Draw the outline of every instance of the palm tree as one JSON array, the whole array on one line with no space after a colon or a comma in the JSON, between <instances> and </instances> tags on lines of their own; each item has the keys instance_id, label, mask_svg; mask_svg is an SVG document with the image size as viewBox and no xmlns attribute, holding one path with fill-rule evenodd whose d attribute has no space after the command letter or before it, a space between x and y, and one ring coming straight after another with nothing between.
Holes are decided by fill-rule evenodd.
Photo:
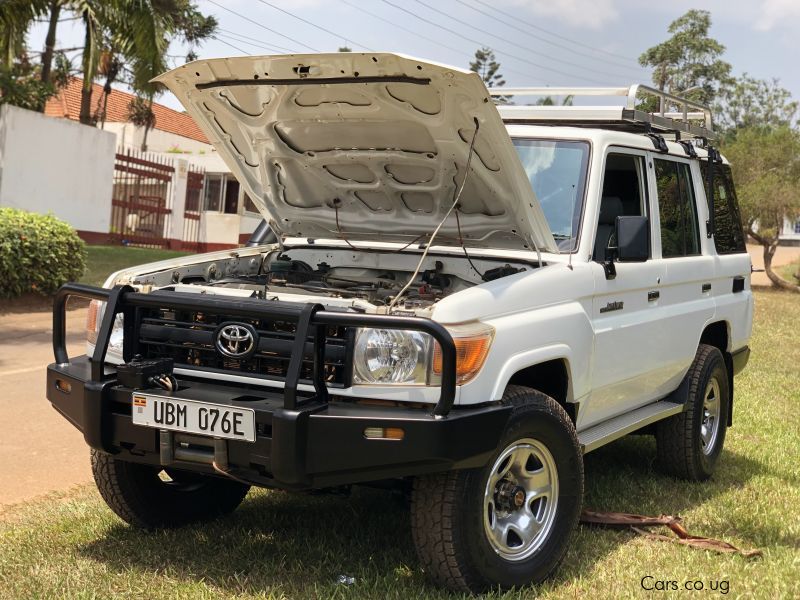
<instances>
[{"instance_id":1,"label":"palm tree","mask_svg":"<svg viewBox=\"0 0 800 600\"><path fill-rule=\"evenodd\" d=\"M40 79L44 83L49 84L55 50L57 28L59 21L63 4L63 0L50 0L49 7L48 29L45 40L45 47L42 54Z\"/></svg>"},{"instance_id":2,"label":"palm tree","mask_svg":"<svg viewBox=\"0 0 800 600\"><path fill-rule=\"evenodd\" d=\"M108 25L107 15L112 13L111 6L117 4L117 0L112 0L108 2L103 2L99 0L74 0L72 8L82 18L84 26L84 44L82 53L81 66L83 77L79 118L81 123L93 125L91 115L91 101L93 80L97 72L99 61L99 42L103 27Z\"/></svg>"},{"instance_id":3,"label":"palm tree","mask_svg":"<svg viewBox=\"0 0 800 600\"><path fill-rule=\"evenodd\" d=\"M25 41L27 32L33 19L44 12L47 4L45 0L4 0L0 5L0 67L9 70L13 68L15 59L25 52Z\"/></svg>"},{"instance_id":4,"label":"palm tree","mask_svg":"<svg viewBox=\"0 0 800 600\"><path fill-rule=\"evenodd\" d=\"M215 33L217 23L214 17L204 17L191 0L62 0L69 3L71 9L83 18L85 33L82 59L83 85L81 97L80 122L92 125L95 120L91 110L92 83L103 60L103 73L106 77L104 96L111 92L111 85L125 66L131 87L148 99L150 104L160 89L149 81L167 69L167 51L171 40L176 36L194 45ZM105 105L105 99L101 99L101 105Z\"/></svg>"},{"instance_id":5,"label":"palm tree","mask_svg":"<svg viewBox=\"0 0 800 600\"><path fill-rule=\"evenodd\" d=\"M40 82L35 67L28 58L25 45L27 32L33 20L46 10L46 0L1 0L0 5L0 103L9 103L29 109L37 109L43 107L46 100L53 92L52 87Z\"/></svg>"}]
</instances>

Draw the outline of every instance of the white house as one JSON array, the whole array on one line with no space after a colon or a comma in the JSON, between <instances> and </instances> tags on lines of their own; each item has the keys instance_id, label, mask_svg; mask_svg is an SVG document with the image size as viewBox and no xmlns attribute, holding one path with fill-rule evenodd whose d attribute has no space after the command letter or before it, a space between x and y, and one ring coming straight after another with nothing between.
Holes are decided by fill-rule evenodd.
<instances>
[{"instance_id":1,"label":"white house","mask_svg":"<svg viewBox=\"0 0 800 600\"><path fill-rule=\"evenodd\" d=\"M155 116L155 126L148 132L147 147L149 152L175 163L185 159L193 170L205 171L204 188L202 192L200 238L204 249L217 249L236 246L246 240L260 221L260 217L235 178L196 123L188 114L154 102L152 109ZM145 129L131 123L128 116L129 106L135 95L114 88L105 102L105 120L97 126L116 135L116 151L135 150L140 149ZM45 112L48 116L79 121L82 79L72 78L66 87L47 102ZM95 113L101 105L104 88L95 82L92 93L92 109Z\"/></svg>"}]
</instances>

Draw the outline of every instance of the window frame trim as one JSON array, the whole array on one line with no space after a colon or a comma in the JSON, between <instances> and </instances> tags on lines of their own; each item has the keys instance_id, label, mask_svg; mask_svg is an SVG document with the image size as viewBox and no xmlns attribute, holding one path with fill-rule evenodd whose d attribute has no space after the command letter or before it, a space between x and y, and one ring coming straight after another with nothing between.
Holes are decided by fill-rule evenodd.
<instances>
[{"instance_id":1,"label":"window frame trim","mask_svg":"<svg viewBox=\"0 0 800 600\"><path fill-rule=\"evenodd\" d=\"M644 190L645 196L643 205L649 225L650 243L650 257L644 263L651 261L656 258L656 238L654 229L656 222L653 216L653 211L655 199L654 178L650 175L652 160L652 153L644 149L626 146L610 145L605 148L602 159L600 180L598 184L598 192L596 214L593 220L590 259L591 260L598 229L601 204L606 172L607 158L612 154L619 154L640 157L644 163ZM660 234L658 240L658 248L660 254Z\"/></svg>"},{"instance_id":2,"label":"window frame trim","mask_svg":"<svg viewBox=\"0 0 800 600\"><path fill-rule=\"evenodd\" d=\"M708 239L713 239L713 242L708 249L713 248L715 255L720 256L739 255L748 253L747 248L747 237L744 231L742 219L734 182L732 166L729 163L725 162L717 165L718 170L715 170L715 180L720 172L725 173L725 181L726 193L729 197L726 200L729 213L733 216L734 212L739 225L743 248L739 250L727 251L721 252L717 246L717 240L716 231L712 232L714 234ZM703 192L706 199L707 209L710 218L710 212L709 199L705 187L706 177L703 170L704 165L708 164L707 159L700 159L698 162L698 172L700 177ZM716 225L718 221L715 214L714 224ZM716 199L714 203L716 207Z\"/></svg>"},{"instance_id":3,"label":"window frame trim","mask_svg":"<svg viewBox=\"0 0 800 600\"><path fill-rule=\"evenodd\" d=\"M658 214L658 226L659 258L665 260L684 258L694 258L704 256L709 254L707 245L709 240L705 234L707 233L706 226L709 214L708 206L704 206L702 215L698 191L701 191L705 199L705 189L698 190L698 183L703 186L699 171L699 165L696 160L667 154L651 153L652 167L652 181L656 213ZM671 256L664 256L661 241L661 231L660 196L658 192L658 183L655 170L655 160L687 165L691 181L691 188L693 192L693 204L695 208L696 226L696 233L698 238L699 253ZM693 167L693 163L697 165L697 171Z\"/></svg>"},{"instance_id":4,"label":"window frame trim","mask_svg":"<svg viewBox=\"0 0 800 600\"><path fill-rule=\"evenodd\" d=\"M586 159L586 166L584 178L583 192L581 200L581 207L578 224L578 229L574 239L574 248L567 252L559 250L557 254L567 256L580 253L586 215L588 200L588 195L592 174L592 170L594 154L593 153L594 149L592 140L588 138L565 138L533 136L524 135L520 136L513 136L509 135L513 146L515 140L538 141L550 142L585 143L588 148ZM515 146L515 153L523 169L525 168L521 158ZM529 182L532 191L538 203L538 197L533 189L533 185Z\"/></svg>"}]
</instances>

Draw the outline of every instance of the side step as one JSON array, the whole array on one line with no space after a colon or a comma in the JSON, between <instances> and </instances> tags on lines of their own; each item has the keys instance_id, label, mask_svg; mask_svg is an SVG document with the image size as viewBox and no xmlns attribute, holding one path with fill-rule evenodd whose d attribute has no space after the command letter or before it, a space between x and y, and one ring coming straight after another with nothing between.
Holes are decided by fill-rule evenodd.
<instances>
[{"instance_id":1,"label":"side step","mask_svg":"<svg viewBox=\"0 0 800 600\"><path fill-rule=\"evenodd\" d=\"M683 411L684 405L663 400L645 406L602 422L578 433L578 440L582 447L584 454L596 449L608 443L650 424Z\"/></svg>"}]
</instances>

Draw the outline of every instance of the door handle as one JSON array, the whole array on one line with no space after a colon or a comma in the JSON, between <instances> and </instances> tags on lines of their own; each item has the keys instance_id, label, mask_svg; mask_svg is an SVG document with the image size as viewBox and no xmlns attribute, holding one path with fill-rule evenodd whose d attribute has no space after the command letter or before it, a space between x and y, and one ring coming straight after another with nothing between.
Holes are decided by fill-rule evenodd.
<instances>
[{"instance_id":1,"label":"door handle","mask_svg":"<svg viewBox=\"0 0 800 600\"><path fill-rule=\"evenodd\" d=\"M648 294L648 301L654 301L660 298L660 292L658 291L649 291Z\"/></svg>"},{"instance_id":2,"label":"door handle","mask_svg":"<svg viewBox=\"0 0 800 600\"><path fill-rule=\"evenodd\" d=\"M703 293L708 292L710 291L712 286L711 285L710 283L704 283L702 286L702 291Z\"/></svg>"}]
</instances>

